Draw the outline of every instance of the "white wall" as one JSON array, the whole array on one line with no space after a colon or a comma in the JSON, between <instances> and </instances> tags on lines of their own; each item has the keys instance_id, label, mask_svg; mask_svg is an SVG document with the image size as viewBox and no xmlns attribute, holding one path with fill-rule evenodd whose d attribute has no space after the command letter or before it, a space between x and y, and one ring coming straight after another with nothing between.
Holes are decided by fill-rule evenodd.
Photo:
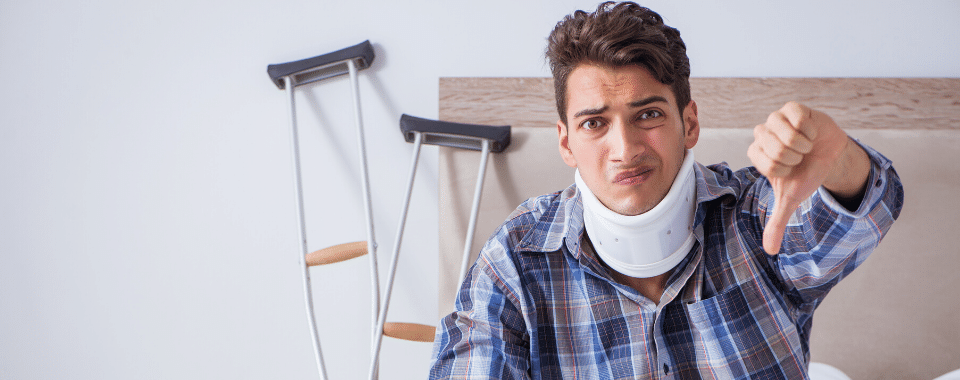
<instances>
[{"instance_id":1,"label":"white wall","mask_svg":"<svg viewBox=\"0 0 960 380\"><path fill-rule=\"evenodd\" d=\"M361 82L382 273L387 271L411 149L399 135L397 121L401 113L437 118L439 76L548 76L542 55L546 35L560 18L574 9L593 8L595 1L412 1L404 4L388 1L171 1L152 3L100 0L94 1L2 2L0 14L0 379L263 378L316 379L300 287L290 146L284 94L268 81L266 64L298 60L371 39L378 55L373 68L362 73ZM680 30L688 44L694 76L833 76L960 77L959 1L945 0L923 2L893 1L835 4L831 1L759 3L740 1L646 2ZM309 249L365 238L348 80L342 78L307 87L298 95ZM361 379L368 365L369 290L365 259L314 269L314 289L328 371L333 379ZM424 149L389 319L435 324L438 211L436 148ZM383 379L425 378L430 345L385 341Z\"/></svg>"}]
</instances>

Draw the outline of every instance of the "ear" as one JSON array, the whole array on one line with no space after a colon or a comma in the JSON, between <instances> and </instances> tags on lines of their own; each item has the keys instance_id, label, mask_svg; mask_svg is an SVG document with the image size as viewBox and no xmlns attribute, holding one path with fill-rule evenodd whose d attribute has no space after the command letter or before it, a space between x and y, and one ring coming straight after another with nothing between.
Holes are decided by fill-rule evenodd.
<instances>
[{"instance_id":1,"label":"ear","mask_svg":"<svg viewBox=\"0 0 960 380\"><path fill-rule=\"evenodd\" d=\"M700 129L698 117L697 105L692 99L685 108L683 113L684 125L686 129L684 132L685 149L692 149L698 141Z\"/></svg>"},{"instance_id":2,"label":"ear","mask_svg":"<svg viewBox=\"0 0 960 380\"><path fill-rule=\"evenodd\" d=\"M569 139L567 127L562 121L558 120L557 123L557 129L559 144L559 151L562 159L567 165L573 168L577 167L575 158L569 146Z\"/></svg>"}]
</instances>

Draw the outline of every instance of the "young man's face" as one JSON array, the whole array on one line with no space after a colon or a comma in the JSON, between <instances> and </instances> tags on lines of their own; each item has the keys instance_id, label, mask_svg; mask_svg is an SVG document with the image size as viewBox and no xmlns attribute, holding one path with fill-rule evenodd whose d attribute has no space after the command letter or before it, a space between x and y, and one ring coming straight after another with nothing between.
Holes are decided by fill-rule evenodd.
<instances>
[{"instance_id":1,"label":"young man's face","mask_svg":"<svg viewBox=\"0 0 960 380\"><path fill-rule=\"evenodd\" d=\"M696 106L693 101L679 112L671 87L656 80L646 69L639 66L611 67L583 64L572 71L567 81L567 125L558 121L559 148L562 158L569 166L578 168L583 179L590 189L607 208L624 215L638 215L652 209L666 196L679 170L686 150L696 145L699 133Z\"/></svg>"}]
</instances>

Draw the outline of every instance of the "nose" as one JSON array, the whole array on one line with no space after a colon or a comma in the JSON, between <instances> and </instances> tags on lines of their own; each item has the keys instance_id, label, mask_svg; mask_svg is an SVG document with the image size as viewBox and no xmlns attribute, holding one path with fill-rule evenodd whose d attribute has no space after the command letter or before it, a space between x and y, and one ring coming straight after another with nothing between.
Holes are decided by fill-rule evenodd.
<instances>
[{"instance_id":1,"label":"nose","mask_svg":"<svg viewBox=\"0 0 960 380\"><path fill-rule=\"evenodd\" d=\"M608 134L610 154L611 161L628 164L637 161L645 149L645 147L640 137L641 132L630 125L621 121L617 121L612 124Z\"/></svg>"}]
</instances>

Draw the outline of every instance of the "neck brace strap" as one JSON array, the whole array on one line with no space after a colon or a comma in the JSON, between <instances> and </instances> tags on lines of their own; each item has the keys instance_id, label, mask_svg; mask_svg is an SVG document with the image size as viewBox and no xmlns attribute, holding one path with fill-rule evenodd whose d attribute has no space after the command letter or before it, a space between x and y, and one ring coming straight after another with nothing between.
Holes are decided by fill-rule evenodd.
<instances>
[{"instance_id":1,"label":"neck brace strap","mask_svg":"<svg viewBox=\"0 0 960 380\"><path fill-rule=\"evenodd\" d=\"M575 175L575 182L580 192L584 209L584 220L586 232L593 243L594 249L603 261L613 269L628 276L643 278L653 277L667 272L682 261L694 244L693 225L696 207L696 182L693 166L694 160L692 151L687 150L679 171L669 191L662 201L652 209L640 215L634 216L621 215L609 209L601 203L583 181L578 169Z\"/></svg>"}]
</instances>

